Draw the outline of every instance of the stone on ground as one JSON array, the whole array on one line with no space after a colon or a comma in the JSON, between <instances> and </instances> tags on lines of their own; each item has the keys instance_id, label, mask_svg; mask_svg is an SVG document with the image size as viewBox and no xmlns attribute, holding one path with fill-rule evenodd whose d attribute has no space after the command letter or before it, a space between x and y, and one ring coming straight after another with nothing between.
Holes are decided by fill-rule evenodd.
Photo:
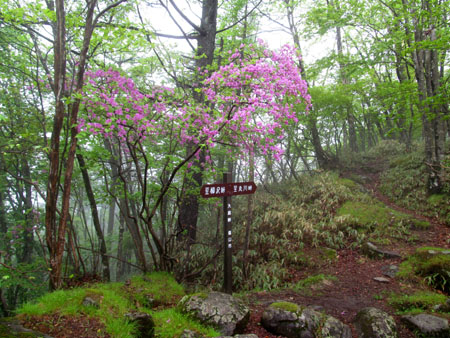
<instances>
[{"instance_id":1,"label":"stone on ground","mask_svg":"<svg viewBox=\"0 0 450 338\"><path fill-rule=\"evenodd\" d=\"M417 315L408 315L402 316L402 320L407 325L413 330L417 330L427 337L441 337L446 338L450 336L450 332L448 320L443 318L427 314L419 314Z\"/></svg>"},{"instance_id":2,"label":"stone on ground","mask_svg":"<svg viewBox=\"0 0 450 338\"><path fill-rule=\"evenodd\" d=\"M211 292L208 294L203 294L186 296L181 299L180 304L181 311L190 315L197 319L201 322L215 327L224 335L232 335L242 333L248 323L250 316L250 311L242 302L228 294L217 292Z\"/></svg>"},{"instance_id":3,"label":"stone on ground","mask_svg":"<svg viewBox=\"0 0 450 338\"><path fill-rule=\"evenodd\" d=\"M359 338L383 338L387 337L394 338L398 336L397 331L396 323L392 316L381 310L373 307L366 307L358 312L354 322Z\"/></svg>"},{"instance_id":4,"label":"stone on ground","mask_svg":"<svg viewBox=\"0 0 450 338\"><path fill-rule=\"evenodd\" d=\"M401 255L397 253L390 251L384 250L377 247L377 246L370 242L367 242L362 245L361 249L364 254L370 258L401 258Z\"/></svg>"},{"instance_id":5,"label":"stone on ground","mask_svg":"<svg viewBox=\"0 0 450 338\"><path fill-rule=\"evenodd\" d=\"M261 323L270 332L290 338L310 338L319 337L342 338L351 338L352 336L350 328L337 319L320 312L316 311L310 307L303 308L294 303L284 302L272 303L263 313Z\"/></svg>"}]
</instances>

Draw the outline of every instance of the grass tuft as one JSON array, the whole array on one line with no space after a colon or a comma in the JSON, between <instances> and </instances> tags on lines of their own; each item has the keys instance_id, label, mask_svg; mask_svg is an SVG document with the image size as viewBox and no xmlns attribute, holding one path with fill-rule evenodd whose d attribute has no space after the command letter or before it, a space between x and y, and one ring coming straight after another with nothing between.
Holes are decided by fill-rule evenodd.
<instances>
[{"instance_id":1,"label":"grass tuft","mask_svg":"<svg viewBox=\"0 0 450 338\"><path fill-rule=\"evenodd\" d=\"M445 303L447 298L446 296L438 293L427 291L420 291L410 295L398 294L394 294L390 296L388 300L389 304L395 308L401 313L412 313L423 312L426 310L431 310L434 306Z\"/></svg>"},{"instance_id":2,"label":"grass tuft","mask_svg":"<svg viewBox=\"0 0 450 338\"><path fill-rule=\"evenodd\" d=\"M153 318L155 322L155 335L160 338L175 338L180 336L183 331L187 329L196 333L202 336L213 337L221 336L219 332L212 328L206 327L198 322L181 313L174 308L171 308L160 311L151 313Z\"/></svg>"}]
</instances>

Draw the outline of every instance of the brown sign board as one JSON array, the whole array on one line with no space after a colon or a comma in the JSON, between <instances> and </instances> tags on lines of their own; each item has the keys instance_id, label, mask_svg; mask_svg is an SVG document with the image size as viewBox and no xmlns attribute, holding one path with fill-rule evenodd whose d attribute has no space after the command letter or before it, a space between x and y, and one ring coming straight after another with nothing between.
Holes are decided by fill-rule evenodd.
<instances>
[{"instance_id":1,"label":"brown sign board","mask_svg":"<svg viewBox=\"0 0 450 338\"><path fill-rule=\"evenodd\" d=\"M242 195L253 194L257 188L255 182L236 182L234 183L208 184L201 187L200 193L203 198L221 197L228 196Z\"/></svg>"}]
</instances>

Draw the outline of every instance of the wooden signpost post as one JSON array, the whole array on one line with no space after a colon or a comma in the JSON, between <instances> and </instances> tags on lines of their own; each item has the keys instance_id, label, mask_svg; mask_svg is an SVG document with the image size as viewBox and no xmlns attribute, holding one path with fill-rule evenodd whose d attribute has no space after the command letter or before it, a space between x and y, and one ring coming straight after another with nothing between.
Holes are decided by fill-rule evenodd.
<instances>
[{"instance_id":1,"label":"wooden signpost post","mask_svg":"<svg viewBox=\"0 0 450 338\"><path fill-rule=\"evenodd\" d=\"M232 292L232 228L231 223L232 219L231 196L253 194L257 188L254 182L231 182L231 174L225 172L223 178L223 183L219 184L211 184L203 185L200 192L202 197L206 198L219 197L223 197L224 245L224 285L223 283L224 292L231 294Z\"/></svg>"}]
</instances>

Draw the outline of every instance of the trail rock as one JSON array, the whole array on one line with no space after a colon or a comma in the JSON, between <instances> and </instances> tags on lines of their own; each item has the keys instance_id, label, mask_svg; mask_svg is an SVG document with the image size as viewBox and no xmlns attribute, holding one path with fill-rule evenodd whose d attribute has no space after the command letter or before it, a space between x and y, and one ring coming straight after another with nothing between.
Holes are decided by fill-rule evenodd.
<instances>
[{"instance_id":1,"label":"trail rock","mask_svg":"<svg viewBox=\"0 0 450 338\"><path fill-rule=\"evenodd\" d=\"M186 329L181 333L181 334L179 338L203 338L205 337L196 332Z\"/></svg>"},{"instance_id":2,"label":"trail rock","mask_svg":"<svg viewBox=\"0 0 450 338\"><path fill-rule=\"evenodd\" d=\"M93 307L98 309L101 306L95 300L88 296L83 299L82 305L88 307Z\"/></svg>"},{"instance_id":3,"label":"trail rock","mask_svg":"<svg viewBox=\"0 0 450 338\"><path fill-rule=\"evenodd\" d=\"M250 318L250 311L242 302L228 294L217 292L210 292L212 293L186 296L182 298L179 304L182 312L189 314L203 323L211 325L217 328L223 335L232 335L243 332Z\"/></svg>"},{"instance_id":4,"label":"trail rock","mask_svg":"<svg viewBox=\"0 0 450 338\"><path fill-rule=\"evenodd\" d=\"M284 336L290 338L310 338L319 337L342 338L351 338L352 336L350 328L335 318L316 311L310 307L304 308L293 303L285 302L271 304L263 313L261 323L267 330L275 334Z\"/></svg>"},{"instance_id":5,"label":"trail rock","mask_svg":"<svg viewBox=\"0 0 450 338\"><path fill-rule=\"evenodd\" d=\"M125 314L125 317L131 322L136 323L138 330L137 337L140 338L150 338L154 337L154 329L155 325L153 319L149 314L142 312L131 312L133 313L129 313Z\"/></svg>"},{"instance_id":6,"label":"trail rock","mask_svg":"<svg viewBox=\"0 0 450 338\"><path fill-rule=\"evenodd\" d=\"M413 330L418 330L422 333L427 337L441 337L445 338L450 336L450 332L448 320L443 318L427 314L419 314L417 315L406 315L401 317L403 322Z\"/></svg>"},{"instance_id":7,"label":"trail rock","mask_svg":"<svg viewBox=\"0 0 450 338\"><path fill-rule=\"evenodd\" d=\"M396 324L393 318L388 314L383 311L373 307L366 307L358 312L354 322L359 338L381 338L388 337L393 338L398 337L397 331Z\"/></svg>"},{"instance_id":8,"label":"trail rock","mask_svg":"<svg viewBox=\"0 0 450 338\"><path fill-rule=\"evenodd\" d=\"M399 271L399 267L396 265L385 265L387 266L383 266L381 269L384 275L390 277L390 278L394 278L398 272Z\"/></svg>"},{"instance_id":9,"label":"trail rock","mask_svg":"<svg viewBox=\"0 0 450 338\"><path fill-rule=\"evenodd\" d=\"M367 242L362 245L361 249L364 254L371 258L401 258L401 255L397 253L391 251L383 250L379 248L372 243L371 242Z\"/></svg>"},{"instance_id":10,"label":"trail rock","mask_svg":"<svg viewBox=\"0 0 450 338\"><path fill-rule=\"evenodd\" d=\"M384 277L374 277L373 280L374 280L381 283L389 283L390 281L390 280Z\"/></svg>"}]
</instances>

